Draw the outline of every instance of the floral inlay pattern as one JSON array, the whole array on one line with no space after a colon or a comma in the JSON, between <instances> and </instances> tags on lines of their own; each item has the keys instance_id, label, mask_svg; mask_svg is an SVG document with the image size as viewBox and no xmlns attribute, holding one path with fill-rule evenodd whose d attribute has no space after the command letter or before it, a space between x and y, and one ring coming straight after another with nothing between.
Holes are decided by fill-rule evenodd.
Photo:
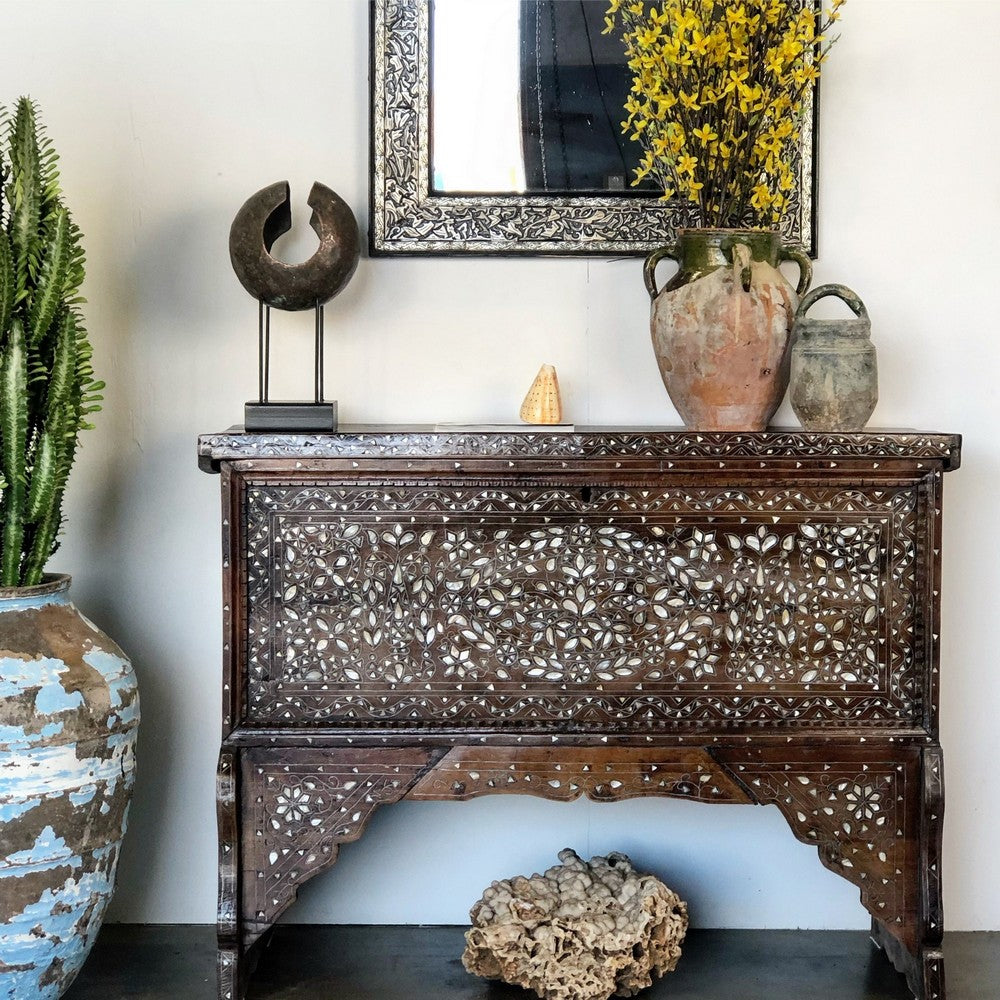
<instances>
[{"instance_id":1,"label":"floral inlay pattern","mask_svg":"<svg viewBox=\"0 0 1000 1000\"><path fill-rule=\"evenodd\" d=\"M628 718L639 728L690 718L689 702L697 695L701 713L712 712L711 691L738 695L717 711L724 724L764 718L807 724L823 718L862 719L868 712L903 723L915 713L913 490L882 491L875 501L856 492L828 490L809 496L790 490L645 490L608 486L586 500L567 487L482 488L267 484L247 491L250 697L253 714L274 718L290 711L318 718L545 724L546 720ZM884 624L889 605L898 628L889 634Z\"/></svg>"},{"instance_id":2,"label":"floral inlay pattern","mask_svg":"<svg viewBox=\"0 0 1000 1000\"><path fill-rule=\"evenodd\" d=\"M283 786L276 796L274 814L270 821L271 825L276 829L280 829L285 823L302 821L310 812L310 801L315 790L315 782L307 781L300 786L293 787Z\"/></svg>"},{"instance_id":3,"label":"floral inlay pattern","mask_svg":"<svg viewBox=\"0 0 1000 1000\"><path fill-rule=\"evenodd\" d=\"M763 760L741 759L738 751L721 754L736 777L742 780L758 803L776 803L799 839L817 847L824 865L860 887L863 902L873 915L902 933L912 890L904 877L908 862L907 834L911 836L908 801L919 792L917 775L919 764L914 753L902 754L898 760L829 762L825 763L786 761L779 766L762 754Z\"/></svg>"},{"instance_id":4,"label":"floral inlay pattern","mask_svg":"<svg viewBox=\"0 0 1000 1000\"><path fill-rule=\"evenodd\" d=\"M822 863L859 887L866 907L905 941L914 930L906 921L917 888L906 879L916 841L913 796L920 794L921 755L915 747L888 754L841 746L840 753L800 751L798 757L784 748L759 749L741 745L710 751L700 748L649 749L528 747L497 752L470 745L444 752L417 748L377 749L282 750L279 756L265 747L247 752L241 777L253 806L249 835L259 864L254 877L244 881L244 915L254 926L270 924L294 898L299 886L335 862L341 845L360 838L375 808L407 798L415 800L467 799L488 794L529 794L566 802L584 795L598 801L613 801L640 796L671 796L709 802L776 804L798 839L818 849Z\"/></svg>"},{"instance_id":5,"label":"floral inlay pattern","mask_svg":"<svg viewBox=\"0 0 1000 1000\"><path fill-rule=\"evenodd\" d=\"M325 763L276 761L265 752L245 756L242 779L252 806L252 829L247 832L262 866L255 878L244 882L244 917L253 923L268 924L294 899L300 885L336 861L341 844L359 839L373 811L380 805L399 801L430 762L430 755L421 749L396 752L373 752L363 765L337 751L328 753Z\"/></svg>"}]
</instances>

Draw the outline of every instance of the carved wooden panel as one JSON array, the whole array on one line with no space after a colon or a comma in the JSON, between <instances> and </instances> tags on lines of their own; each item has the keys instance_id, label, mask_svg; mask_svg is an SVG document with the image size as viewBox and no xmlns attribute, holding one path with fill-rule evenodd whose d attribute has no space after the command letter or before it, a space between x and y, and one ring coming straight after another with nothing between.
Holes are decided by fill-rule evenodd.
<instances>
[{"instance_id":1,"label":"carved wooden panel","mask_svg":"<svg viewBox=\"0 0 1000 1000\"><path fill-rule=\"evenodd\" d=\"M244 923L264 930L293 901L300 885L336 861L341 844L359 839L376 807L401 800L434 757L431 751L413 748L404 750L366 751L362 759L356 751L286 750L278 754L264 750L243 753L243 801L248 807L249 829L244 828L242 851L243 870L254 874L242 884Z\"/></svg>"},{"instance_id":2,"label":"carved wooden panel","mask_svg":"<svg viewBox=\"0 0 1000 1000\"><path fill-rule=\"evenodd\" d=\"M944 815L944 762L941 747L927 747L923 753L923 800L925 807L922 814L922 839L927 847L921 877L922 910L926 915L928 942L939 944L943 939L944 917L943 913L942 862Z\"/></svg>"},{"instance_id":3,"label":"carved wooden panel","mask_svg":"<svg viewBox=\"0 0 1000 1000\"><path fill-rule=\"evenodd\" d=\"M648 731L708 724L724 729L767 721L789 726L915 725L922 714L923 671L914 637L919 621L915 488L909 485L864 491L842 486L813 488L573 487L557 484L480 485L249 481L245 489L248 715L257 721L365 724L550 727L567 721Z\"/></svg>"},{"instance_id":4,"label":"carved wooden panel","mask_svg":"<svg viewBox=\"0 0 1000 1000\"><path fill-rule=\"evenodd\" d=\"M864 905L908 955L924 941L934 942L940 902L939 890L930 906L921 906L921 883L913 876L920 866L924 795L939 763L937 751L929 751L925 769L921 748L882 742L876 747L833 745L818 747L731 745L712 748L532 747L456 747L448 751L411 746L390 750L367 748L257 748L244 750L241 780L250 823L243 831L243 922L251 937L272 923L294 898L300 886L335 862L341 845L359 838L376 807L402 800L463 800L489 794L527 794L567 802L583 795L601 802L644 796L678 797L697 801L777 805L797 839L816 847L824 865L859 887Z\"/></svg>"},{"instance_id":5,"label":"carved wooden panel","mask_svg":"<svg viewBox=\"0 0 1000 1000\"><path fill-rule=\"evenodd\" d=\"M677 797L706 802L750 803L753 799L704 750L675 748L667 750L630 749L524 748L513 750L461 747L452 749L406 796L411 799L467 799L486 794L527 794L568 802L585 795L594 801L614 801L643 796Z\"/></svg>"},{"instance_id":6,"label":"carved wooden panel","mask_svg":"<svg viewBox=\"0 0 1000 1000\"><path fill-rule=\"evenodd\" d=\"M884 747L877 750L833 748L816 751L787 749L725 749L714 753L745 786L756 803L777 805L799 840L816 846L823 864L859 887L864 906L911 949L915 944L917 928L910 916L918 911L919 887L910 876L918 860L921 789L921 757L919 748Z\"/></svg>"}]
</instances>

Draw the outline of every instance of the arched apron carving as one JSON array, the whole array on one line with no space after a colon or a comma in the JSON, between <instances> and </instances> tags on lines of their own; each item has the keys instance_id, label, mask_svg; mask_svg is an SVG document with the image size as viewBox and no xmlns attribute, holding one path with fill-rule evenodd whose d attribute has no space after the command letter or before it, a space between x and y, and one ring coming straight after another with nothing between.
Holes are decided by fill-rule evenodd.
<instances>
[{"instance_id":1,"label":"arched apron carving","mask_svg":"<svg viewBox=\"0 0 1000 1000\"><path fill-rule=\"evenodd\" d=\"M669 748L485 747L370 749L361 748L261 750L244 751L241 778L244 799L252 802L251 825L242 832L241 944L248 949L294 901L301 886L336 863L340 846L360 838L376 808L402 800L465 800L490 794L526 794L568 802L584 795L597 802L653 796L712 802L776 805L798 840L816 847L823 865L859 887L862 902L880 927L880 941L902 972L916 976L914 961L933 967L933 947L941 940L939 862L929 841L940 842L940 809L925 820L922 803L940 788L940 756L929 751L887 744L881 754L863 745L802 751L792 760L785 747L683 747ZM232 837L221 838L220 925L232 926L235 881L231 869ZM219 770L224 831L234 827L228 812L235 800L227 791L232 764L224 757ZM930 876L921 889L912 877L924 849L931 855ZM934 997L936 988L928 985L925 997Z\"/></svg>"}]
</instances>

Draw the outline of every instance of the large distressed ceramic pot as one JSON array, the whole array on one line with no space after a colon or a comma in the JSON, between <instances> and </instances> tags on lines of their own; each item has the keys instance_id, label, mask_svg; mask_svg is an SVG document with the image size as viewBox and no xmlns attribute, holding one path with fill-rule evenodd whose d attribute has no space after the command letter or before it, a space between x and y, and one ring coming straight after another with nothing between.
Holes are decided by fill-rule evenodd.
<instances>
[{"instance_id":1,"label":"large distressed ceramic pot","mask_svg":"<svg viewBox=\"0 0 1000 1000\"><path fill-rule=\"evenodd\" d=\"M79 612L69 599L69 576L48 576L40 586L0 590L0 998L8 1000L55 1000L67 989L81 967L95 939L112 892L133 787L139 703L136 681L131 665L118 646Z\"/></svg>"},{"instance_id":2,"label":"large distressed ceramic pot","mask_svg":"<svg viewBox=\"0 0 1000 1000\"><path fill-rule=\"evenodd\" d=\"M694 430L764 431L783 398L788 382L789 339L798 299L811 283L812 265L802 248L784 246L778 233L755 230L695 229L678 231L677 244L654 251L645 261L644 280L652 300L651 335L660 373L670 397L686 426ZM667 257L678 262L679 270L662 290L657 289L655 275L656 264ZM777 267L785 260L794 260L801 270L797 289L793 289Z\"/></svg>"}]
</instances>

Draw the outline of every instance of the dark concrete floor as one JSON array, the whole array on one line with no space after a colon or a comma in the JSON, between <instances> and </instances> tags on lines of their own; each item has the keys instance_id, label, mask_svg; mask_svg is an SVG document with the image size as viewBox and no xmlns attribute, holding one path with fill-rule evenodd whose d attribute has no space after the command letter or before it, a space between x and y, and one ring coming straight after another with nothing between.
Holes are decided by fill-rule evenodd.
<instances>
[{"instance_id":1,"label":"dark concrete floor","mask_svg":"<svg viewBox=\"0 0 1000 1000\"><path fill-rule=\"evenodd\" d=\"M476 979L465 972L460 961L463 929L450 927L319 927L279 926L253 977L250 1000L528 1000L533 993ZM691 931L678 969L641 996L652 1000L909 1000L905 982L862 932L741 931ZM105 927L85 969L63 1000L215 1000L214 927L203 926L143 927L112 925ZM1000 933L948 934L945 947L949 1000L1000 1000Z\"/></svg>"}]
</instances>

